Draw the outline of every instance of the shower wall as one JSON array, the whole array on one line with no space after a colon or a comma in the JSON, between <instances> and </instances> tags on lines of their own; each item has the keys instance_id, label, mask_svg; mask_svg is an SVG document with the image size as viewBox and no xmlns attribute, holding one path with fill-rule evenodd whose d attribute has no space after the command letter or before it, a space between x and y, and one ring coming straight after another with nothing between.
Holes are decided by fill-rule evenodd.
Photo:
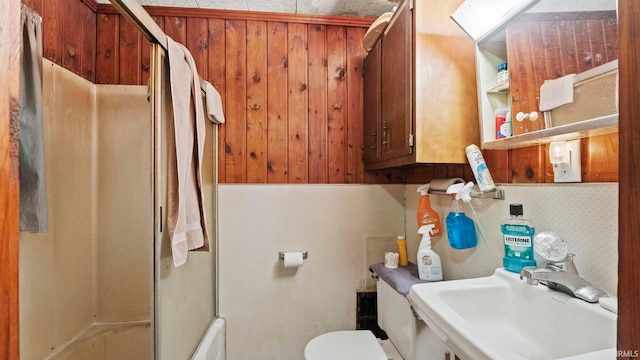
<instances>
[{"instance_id":1,"label":"shower wall","mask_svg":"<svg viewBox=\"0 0 640 360\"><path fill-rule=\"evenodd\" d=\"M150 320L151 286L152 201L151 190L151 132L150 109L146 99L146 86L97 86L46 60L44 64L44 122L49 210L49 231L41 234L21 233L20 248L20 343L21 360L45 359L88 331L97 323L118 323ZM148 354L151 347L150 335L145 350Z\"/></svg>"}]
</instances>

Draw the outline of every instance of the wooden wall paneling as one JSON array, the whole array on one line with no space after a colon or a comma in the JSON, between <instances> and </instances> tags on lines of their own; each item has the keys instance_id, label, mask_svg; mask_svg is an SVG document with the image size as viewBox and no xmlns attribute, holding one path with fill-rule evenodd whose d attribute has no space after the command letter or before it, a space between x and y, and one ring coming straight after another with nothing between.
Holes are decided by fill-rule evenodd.
<instances>
[{"instance_id":1,"label":"wooden wall paneling","mask_svg":"<svg viewBox=\"0 0 640 360\"><path fill-rule=\"evenodd\" d=\"M612 16L603 21L603 28L605 39L605 45L607 49L608 61L610 61L614 59L618 59L619 54L618 25L618 13L616 12L615 16Z\"/></svg>"},{"instance_id":2,"label":"wooden wall paneling","mask_svg":"<svg viewBox=\"0 0 640 360\"><path fill-rule=\"evenodd\" d=\"M80 7L82 26L80 45L81 52L80 75L87 80L95 83L96 53L97 51L96 46L97 26L96 22L97 14L90 8L83 4Z\"/></svg>"},{"instance_id":3,"label":"wooden wall paneling","mask_svg":"<svg viewBox=\"0 0 640 360\"><path fill-rule=\"evenodd\" d=\"M42 13L43 21L42 25L43 31L43 53L44 57L57 64L61 64L62 56L62 30L63 18L62 14L63 8L63 0L48 0L42 3Z\"/></svg>"},{"instance_id":4,"label":"wooden wall paneling","mask_svg":"<svg viewBox=\"0 0 640 360\"><path fill-rule=\"evenodd\" d=\"M637 143L640 132L640 124L637 120L640 116L640 92L637 91L638 73L640 66L640 21L640 2L633 0L618 0L619 18L619 57L619 84L620 96L619 100L620 118L619 126L620 148L619 156L620 170L619 198L618 269L618 303L619 308L617 322L617 349L627 353L619 354L619 359L637 356L637 352L640 348L640 302L640 271L638 271L638 260L640 256L640 243L637 238L640 233L640 166L640 148Z\"/></svg>"},{"instance_id":5,"label":"wooden wall paneling","mask_svg":"<svg viewBox=\"0 0 640 360\"><path fill-rule=\"evenodd\" d=\"M326 38L327 34L325 25L316 24L312 24L308 26L309 87L308 85L309 99L308 139L309 153L309 183L328 183L327 132L327 118L328 114L327 91L327 53Z\"/></svg>"},{"instance_id":6,"label":"wooden wall paneling","mask_svg":"<svg viewBox=\"0 0 640 360\"><path fill-rule=\"evenodd\" d=\"M186 40L184 44L190 51L194 59L199 75L204 79L208 79L208 21L204 18L186 18Z\"/></svg>"},{"instance_id":7,"label":"wooden wall paneling","mask_svg":"<svg viewBox=\"0 0 640 360\"><path fill-rule=\"evenodd\" d=\"M84 6L80 3L71 1L64 1L62 8L62 12L58 15L62 17L62 61L61 65L75 74L81 74L81 58L82 56L80 43L82 38L82 24L81 17L80 6Z\"/></svg>"},{"instance_id":8,"label":"wooden wall paneling","mask_svg":"<svg viewBox=\"0 0 640 360\"><path fill-rule=\"evenodd\" d=\"M593 68L593 51L589 40L591 35L589 32L588 22L585 20L577 19L573 21L573 33L574 41L573 45L576 49L576 56L578 72L582 72L587 70Z\"/></svg>"},{"instance_id":9,"label":"wooden wall paneling","mask_svg":"<svg viewBox=\"0 0 640 360\"><path fill-rule=\"evenodd\" d=\"M485 160L495 183L508 183L510 179L511 172L509 166L509 150L483 150L482 152ZM467 167L471 173L470 179L471 179L475 182L473 174L470 166ZM467 173L465 176L469 176Z\"/></svg>"},{"instance_id":10,"label":"wooden wall paneling","mask_svg":"<svg viewBox=\"0 0 640 360\"><path fill-rule=\"evenodd\" d=\"M98 14L97 19L96 61L96 68L95 81L99 84L118 84L118 79L119 71L118 66L120 45L119 42L119 28L120 16L111 14Z\"/></svg>"},{"instance_id":11,"label":"wooden wall paneling","mask_svg":"<svg viewBox=\"0 0 640 360\"><path fill-rule=\"evenodd\" d=\"M26 5L36 12L42 16L43 12L42 11L42 0L22 0L21 3Z\"/></svg>"},{"instance_id":12,"label":"wooden wall paneling","mask_svg":"<svg viewBox=\"0 0 640 360\"><path fill-rule=\"evenodd\" d=\"M229 120L225 125L225 163L219 166L226 166L225 173L225 183L246 183L246 161L245 157L246 151L246 71L247 49L246 40L247 32L246 21L240 20L227 20L225 29L226 59L226 113L225 117Z\"/></svg>"},{"instance_id":13,"label":"wooden wall paneling","mask_svg":"<svg viewBox=\"0 0 640 360\"><path fill-rule=\"evenodd\" d=\"M216 89L220 93L222 100L223 108L225 107L226 87L226 80L225 69L226 65L225 58L225 21L221 19L208 19L208 30L209 34L208 39L209 43L208 47L209 51L208 62L208 80ZM225 154L224 141L225 135L225 124L220 124L217 129L218 139L218 179L221 183L225 178L226 170L224 158Z\"/></svg>"},{"instance_id":14,"label":"wooden wall paneling","mask_svg":"<svg viewBox=\"0 0 640 360\"><path fill-rule=\"evenodd\" d=\"M576 54L575 40L573 28L573 21L569 20L559 20L557 24L563 61L563 68L564 74L579 73L578 60L578 54Z\"/></svg>"},{"instance_id":15,"label":"wooden wall paneling","mask_svg":"<svg viewBox=\"0 0 640 360\"><path fill-rule=\"evenodd\" d=\"M366 32L365 28L346 27L347 37L346 36L347 89L348 93L347 102L347 154L346 183L362 183L364 169L363 154L364 142L363 138L364 130L363 126L364 118L364 95L363 88L364 84L363 69L364 58L366 57L366 52L363 47L362 41Z\"/></svg>"},{"instance_id":16,"label":"wooden wall paneling","mask_svg":"<svg viewBox=\"0 0 640 360\"><path fill-rule=\"evenodd\" d=\"M618 154L619 152L619 137L617 133L612 134L602 135L583 139L581 141L582 182L618 182L619 164Z\"/></svg>"},{"instance_id":17,"label":"wooden wall paneling","mask_svg":"<svg viewBox=\"0 0 640 360\"><path fill-rule=\"evenodd\" d=\"M288 112L288 97L282 95L287 94L288 61L287 56L287 24L280 22L268 22L268 52L267 57L268 79L267 89L268 123L268 151L267 155L268 167L268 183L288 183L287 167L288 163L287 130Z\"/></svg>"},{"instance_id":18,"label":"wooden wall paneling","mask_svg":"<svg viewBox=\"0 0 640 360\"><path fill-rule=\"evenodd\" d=\"M533 83L533 57L531 51L531 45L528 32L527 23L516 23L507 25L507 47L510 71L511 75L510 80L511 84L512 108L512 112L515 114L519 112L530 112L537 108L537 104L530 97L531 92L530 88ZM513 131L514 135L522 134L527 132L526 122L513 121ZM516 46L511 44L517 44Z\"/></svg>"},{"instance_id":19,"label":"wooden wall paneling","mask_svg":"<svg viewBox=\"0 0 640 360\"><path fill-rule=\"evenodd\" d=\"M247 21L247 90L247 97L245 101L247 110L247 126L246 130L247 144L247 183L268 183L267 160L267 78L267 23L263 21Z\"/></svg>"},{"instance_id":20,"label":"wooden wall paneling","mask_svg":"<svg viewBox=\"0 0 640 360\"><path fill-rule=\"evenodd\" d=\"M19 130L18 109L19 97L20 41L21 37L20 4L18 0L3 1L3 7L0 13L0 59L3 69L0 73L0 128L0 192L0 358L8 360L18 360L20 356L19 335L19 221L19 168L18 134Z\"/></svg>"},{"instance_id":21,"label":"wooden wall paneling","mask_svg":"<svg viewBox=\"0 0 640 360\"><path fill-rule=\"evenodd\" d=\"M544 58L546 59L547 67L547 73L548 79L551 79L559 77L564 73L563 68L560 39L557 26L557 20L546 20L540 22L542 39L542 43L545 45L544 50Z\"/></svg>"},{"instance_id":22,"label":"wooden wall paneling","mask_svg":"<svg viewBox=\"0 0 640 360\"><path fill-rule=\"evenodd\" d=\"M288 163L289 183L308 183L308 81L307 26L303 24L288 24L288 31L288 136Z\"/></svg>"},{"instance_id":23,"label":"wooden wall paneling","mask_svg":"<svg viewBox=\"0 0 640 360\"><path fill-rule=\"evenodd\" d=\"M610 61L605 38L605 30L603 24L606 20L600 19L589 19L585 20L588 33L590 39L591 53L590 52L591 62L593 67L601 65Z\"/></svg>"},{"instance_id":24,"label":"wooden wall paneling","mask_svg":"<svg viewBox=\"0 0 640 360\"><path fill-rule=\"evenodd\" d=\"M545 172L546 154L544 145L539 145L530 147L510 150L510 163L511 175L510 182L517 183L545 183Z\"/></svg>"},{"instance_id":25,"label":"wooden wall paneling","mask_svg":"<svg viewBox=\"0 0 640 360\"><path fill-rule=\"evenodd\" d=\"M119 24L119 39L118 80L118 84L127 85L138 85L141 81L141 73L142 56L141 52L142 42L142 37L139 31L128 21L121 21L125 18L121 18Z\"/></svg>"},{"instance_id":26,"label":"wooden wall paneling","mask_svg":"<svg viewBox=\"0 0 640 360\"><path fill-rule=\"evenodd\" d=\"M186 41L186 24L187 18L178 16L166 16L164 19L164 31L166 35L170 37L175 41L185 45Z\"/></svg>"},{"instance_id":27,"label":"wooden wall paneling","mask_svg":"<svg viewBox=\"0 0 640 360\"><path fill-rule=\"evenodd\" d=\"M346 65L346 39L345 28L340 26L327 26L327 32L328 76L328 153L329 175L329 183L346 183L346 161L347 125L346 121L347 107L347 87L346 76L347 72Z\"/></svg>"},{"instance_id":28,"label":"wooden wall paneling","mask_svg":"<svg viewBox=\"0 0 640 360\"><path fill-rule=\"evenodd\" d=\"M543 39L543 30L539 22L530 22L528 25L528 34L532 47L530 50L531 62L531 66L533 70L532 83L528 83L526 87L528 94L528 106L523 110L529 112L534 111L538 111L539 97L539 86L545 80L550 78L548 70L547 63L544 52L538 50L534 44L544 44ZM523 121L526 131L527 132L544 129L544 113L539 113L540 116L534 121Z\"/></svg>"}]
</instances>

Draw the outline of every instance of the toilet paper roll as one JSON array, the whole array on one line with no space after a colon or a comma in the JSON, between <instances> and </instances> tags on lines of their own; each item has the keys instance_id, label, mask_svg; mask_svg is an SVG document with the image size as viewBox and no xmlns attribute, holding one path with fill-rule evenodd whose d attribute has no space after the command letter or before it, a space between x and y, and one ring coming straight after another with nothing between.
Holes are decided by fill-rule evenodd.
<instances>
[{"instance_id":1,"label":"toilet paper roll","mask_svg":"<svg viewBox=\"0 0 640 360\"><path fill-rule=\"evenodd\" d=\"M284 255L284 267L299 267L303 265L303 252L286 252Z\"/></svg>"}]
</instances>

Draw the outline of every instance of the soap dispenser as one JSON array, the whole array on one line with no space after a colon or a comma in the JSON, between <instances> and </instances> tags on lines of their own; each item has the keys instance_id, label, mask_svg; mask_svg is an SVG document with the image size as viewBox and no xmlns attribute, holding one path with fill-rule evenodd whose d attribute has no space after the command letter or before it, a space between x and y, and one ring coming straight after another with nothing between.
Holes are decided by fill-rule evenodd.
<instances>
[{"instance_id":1,"label":"soap dispenser","mask_svg":"<svg viewBox=\"0 0 640 360\"><path fill-rule=\"evenodd\" d=\"M431 235L434 224L421 226L418 232L422 237L417 256L417 261L419 276L420 280L433 281L441 281L443 278L440 256L431 249Z\"/></svg>"}]
</instances>

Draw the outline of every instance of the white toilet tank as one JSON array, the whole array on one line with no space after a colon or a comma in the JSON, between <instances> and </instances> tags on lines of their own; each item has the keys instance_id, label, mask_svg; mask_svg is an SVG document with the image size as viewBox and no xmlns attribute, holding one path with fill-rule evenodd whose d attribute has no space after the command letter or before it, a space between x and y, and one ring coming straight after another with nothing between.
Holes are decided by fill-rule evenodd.
<instances>
[{"instance_id":1,"label":"white toilet tank","mask_svg":"<svg viewBox=\"0 0 640 360\"><path fill-rule=\"evenodd\" d=\"M407 299L396 291L383 280L379 279L377 282L377 304L378 324L387 334L391 341L405 360L415 359L416 326L419 321L414 316Z\"/></svg>"}]
</instances>

